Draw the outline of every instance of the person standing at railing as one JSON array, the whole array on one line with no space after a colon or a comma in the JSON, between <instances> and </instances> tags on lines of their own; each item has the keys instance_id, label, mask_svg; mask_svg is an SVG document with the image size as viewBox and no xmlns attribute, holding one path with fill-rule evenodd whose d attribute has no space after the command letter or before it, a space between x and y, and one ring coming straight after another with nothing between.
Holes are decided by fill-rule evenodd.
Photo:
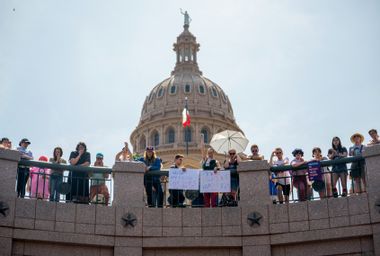
<instances>
[{"instance_id":1,"label":"person standing at railing","mask_svg":"<svg viewBox=\"0 0 380 256\"><path fill-rule=\"evenodd\" d=\"M169 191L170 195L168 200L171 207L182 207L185 205L183 205L185 198L183 194L183 190L175 189L169 189ZM182 171L186 171L186 169L183 164L184 155L178 154L175 157L174 162L172 166L169 167L172 169L182 169Z\"/></svg>"},{"instance_id":2,"label":"person standing at railing","mask_svg":"<svg viewBox=\"0 0 380 256\"><path fill-rule=\"evenodd\" d=\"M319 197L321 198L325 198L326 196L330 197L332 196L331 181L332 178L327 167L322 167L318 170L321 170L321 177L319 177L312 182L312 188L319 193ZM310 161L317 161L319 162L328 160L328 158L323 156L322 153L321 149L318 147L314 147L312 151L312 153L313 159Z\"/></svg>"},{"instance_id":3,"label":"person standing at railing","mask_svg":"<svg viewBox=\"0 0 380 256\"><path fill-rule=\"evenodd\" d=\"M50 180L50 201L54 201L59 202L60 198L60 196L59 189L62 183L63 179L63 170L56 170L52 169L51 171ZM53 158L49 158L49 162L56 164L67 164L66 160L62 158L63 154L63 151L61 147L55 147L53 151Z\"/></svg>"},{"instance_id":4,"label":"person standing at railing","mask_svg":"<svg viewBox=\"0 0 380 256\"><path fill-rule=\"evenodd\" d=\"M358 193L365 192L366 190L365 166L365 164L364 159L359 161L351 163L351 173L350 173L354 183L353 190L354 193ZM364 151L364 145L362 144L364 140L364 136L360 133L356 133L351 136L350 140L354 144L349 150L349 155L352 156L361 156Z\"/></svg>"},{"instance_id":5,"label":"person standing at railing","mask_svg":"<svg viewBox=\"0 0 380 256\"><path fill-rule=\"evenodd\" d=\"M4 137L4 138L1 139L0 144L0 148L7 149L11 149L11 143L9 139Z\"/></svg>"},{"instance_id":6,"label":"person standing at railing","mask_svg":"<svg viewBox=\"0 0 380 256\"><path fill-rule=\"evenodd\" d=\"M308 192L309 183L307 175L307 170L303 169L304 170L298 170L292 171L293 180L293 184L295 188L296 186L299 201L305 201L307 198L309 193ZM304 153L302 149L296 148L292 153L292 154L295 158L292 160L290 164L295 168L307 164L307 162L303 158Z\"/></svg>"},{"instance_id":7,"label":"person standing at railing","mask_svg":"<svg viewBox=\"0 0 380 256\"><path fill-rule=\"evenodd\" d=\"M30 178L27 185L27 189L30 194L30 198L43 199L49 199L50 195L49 185L50 181L50 169L47 168L33 167L31 168L30 169ZM47 162L48 162L48 157L44 156L40 156L38 161Z\"/></svg>"},{"instance_id":8,"label":"person standing at railing","mask_svg":"<svg viewBox=\"0 0 380 256\"><path fill-rule=\"evenodd\" d=\"M259 154L259 149L258 145L254 144L250 147L252 155L249 156L245 159L243 160L264 160L264 156Z\"/></svg>"},{"instance_id":9,"label":"person standing at railing","mask_svg":"<svg viewBox=\"0 0 380 256\"><path fill-rule=\"evenodd\" d=\"M277 196L280 203L281 205L285 200L285 204L289 202L290 189L291 185L291 175L289 171L280 171L275 174L275 178L277 181L275 185L277 190ZM283 156L283 152L282 148L278 147L272 153L270 158L269 163L272 166L282 166L287 165L289 164L289 160L288 158ZM273 160L274 157L276 157L276 160ZM270 178L270 183L271 181L271 176ZM269 186L271 187L271 183Z\"/></svg>"},{"instance_id":10,"label":"person standing at railing","mask_svg":"<svg viewBox=\"0 0 380 256\"><path fill-rule=\"evenodd\" d=\"M130 161L132 157L132 155L128 147L128 143L126 142L124 142L124 146L120 152L116 154L115 159L115 161Z\"/></svg>"},{"instance_id":11,"label":"person standing at railing","mask_svg":"<svg viewBox=\"0 0 380 256\"><path fill-rule=\"evenodd\" d=\"M92 172L94 173L90 173L91 181L90 194L90 198L91 202L98 203L102 203L106 205L108 205L110 195L107 187L105 183L107 181L105 180L109 178L109 173L103 172ZM99 167L104 167L103 157L104 159L104 157L102 153L97 153L96 156L96 160L94 164L94 166Z\"/></svg>"},{"instance_id":12,"label":"person standing at railing","mask_svg":"<svg viewBox=\"0 0 380 256\"><path fill-rule=\"evenodd\" d=\"M89 204L89 178L88 173L81 171L73 171L69 174L68 183L71 184L71 189L70 193L66 195L66 201L72 201L75 203L80 203ZM91 164L91 156L89 152L87 152L87 145L83 142L79 142L76 147L76 151L72 151L69 158L69 161L71 165L87 167Z\"/></svg>"},{"instance_id":13,"label":"person standing at railing","mask_svg":"<svg viewBox=\"0 0 380 256\"><path fill-rule=\"evenodd\" d=\"M237 166L241 163L241 159L239 155L237 153L235 149L230 149L228 153L229 157L224 161L224 168L227 170L231 170L235 171L237 170ZM238 176L232 176L231 174L231 192L229 193L225 193L224 192L223 197L230 197L233 200L231 205L226 205L229 206L237 206L239 183L239 181ZM221 201L223 201L223 198L222 199Z\"/></svg>"},{"instance_id":14,"label":"person standing at railing","mask_svg":"<svg viewBox=\"0 0 380 256\"><path fill-rule=\"evenodd\" d=\"M207 170L211 171L212 169L216 174L217 170L220 170L220 165L218 161L214 158L214 149L212 148L208 148L206 154L204 145L201 141L201 146L202 158L201 165L203 170ZM203 193L203 203L205 208L216 207L217 207L218 203L218 193Z\"/></svg>"},{"instance_id":15,"label":"person standing at railing","mask_svg":"<svg viewBox=\"0 0 380 256\"><path fill-rule=\"evenodd\" d=\"M154 207L163 208L163 191L160 180L160 176L155 176L151 175L151 176L144 175L144 185L146 190L148 207ZM143 157L138 160L142 162L146 165L145 169L145 173L152 172L159 172L161 169L161 160L156 154L153 146L147 146Z\"/></svg>"},{"instance_id":16,"label":"person standing at railing","mask_svg":"<svg viewBox=\"0 0 380 256\"><path fill-rule=\"evenodd\" d=\"M25 190L26 184L29 178L29 171L30 171L29 167L18 167L17 182L17 197L24 198L25 194ZM27 149L28 147L31 143L28 139L24 138L19 143L19 147L16 149L20 152L21 156L20 155L21 159L32 160L33 160L33 155L31 151Z\"/></svg>"},{"instance_id":17,"label":"person standing at railing","mask_svg":"<svg viewBox=\"0 0 380 256\"><path fill-rule=\"evenodd\" d=\"M380 138L376 129L370 129L368 133L371 137L371 139L369 143L368 142L368 146L379 145L380 145Z\"/></svg>"},{"instance_id":18,"label":"person standing at railing","mask_svg":"<svg viewBox=\"0 0 380 256\"><path fill-rule=\"evenodd\" d=\"M332 184L333 188L332 189L333 195L335 198L339 196L338 195L337 184L340 178L340 180L342 187L342 191L341 196L343 197L347 196L347 177L348 169L347 171L347 166L344 162L344 164L337 164L332 166L332 176L333 180ZM342 146L341 141L339 137L334 137L332 140L332 147L333 148L328 151L328 158L332 160L335 160L347 157L347 148Z\"/></svg>"}]
</instances>

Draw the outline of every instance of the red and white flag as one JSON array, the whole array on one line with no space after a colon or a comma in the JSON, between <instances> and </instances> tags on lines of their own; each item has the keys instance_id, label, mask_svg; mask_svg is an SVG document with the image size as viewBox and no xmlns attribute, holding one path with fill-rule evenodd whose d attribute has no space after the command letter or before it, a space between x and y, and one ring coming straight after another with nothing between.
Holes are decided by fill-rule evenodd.
<instances>
[{"instance_id":1,"label":"red and white flag","mask_svg":"<svg viewBox=\"0 0 380 256\"><path fill-rule=\"evenodd\" d=\"M183 109L182 116L182 123L183 127L184 127L190 126L190 115L188 110L186 107Z\"/></svg>"}]
</instances>

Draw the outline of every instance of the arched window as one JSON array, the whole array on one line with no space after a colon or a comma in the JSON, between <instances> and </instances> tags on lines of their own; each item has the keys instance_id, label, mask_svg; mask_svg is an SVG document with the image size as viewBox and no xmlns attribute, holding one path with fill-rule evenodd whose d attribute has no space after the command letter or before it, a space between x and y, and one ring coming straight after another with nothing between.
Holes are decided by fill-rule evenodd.
<instances>
[{"instance_id":1,"label":"arched window","mask_svg":"<svg viewBox=\"0 0 380 256\"><path fill-rule=\"evenodd\" d=\"M188 84L186 84L184 88L184 92L186 93L190 93L191 89L191 86Z\"/></svg>"},{"instance_id":2,"label":"arched window","mask_svg":"<svg viewBox=\"0 0 380 256\"><path fill-rule=\"evenodd\" d=\"M171 127L167 130L166 135L166 140L167 144L170 144L175 142L175 132L174 128Z\"/></svg>"},{"instance_id":3,"label":"arched window","mask_svg":"<svg viewBox=\"0 0 380 256\"><path fill-rule=\"evenodd\" d=\"M146 147L146 139L144 135L142 136L141 136L139 145L140 151L144 151Z\"/></svg>"},{"instance_id":4,"label":"arched window","mask_svg":"<svg viewBox=\"0 0 380 256\"><path fill-rule=\"evenodd\" d=\"M215 87L212 87L211 91L212 89L212 95L215 97L219 96L218 95L216 90Z\"/></svg>"},{"instance_id":5,"label":"arched window","mask_svg":"<svg viewBox=\"0 0 380 256\"><path fill-rule=\"evenodd\" d=\"M161 87L158 92L158 97L162 97L163 95L163 88Z\"/></svg>"},{"instance_id":6,"label":"arched window","mask_svg":"<svg viewBox=\"0 0 380 256\"><path fill-rule=\"evenodd\" d=\"M184 135L184 142L191 142L192 140L192 132L190 128L188 126L185 130Z\"/></svg>"},{"instance_id":7,"label":"arched window","mask_svg":"<svg viewBox=\"0 0 380 256\"><path fill-rule=\"evenodd\" d=\"M159 145L159 134L156 130L152 135L152 145L156 147L157 146Z\"/></svg>"},{"instance_id":8,"label":"arched window","mask_svg":"<svg viewBox=\"0 0 380 256\"><path fill-rule=\"evenodd\" d=\"M174 85L173 84L170 88L170 94L172 94L172 95L176 93L176 86Z\"/></svg>"},{"instance_id":9,"label":"arched window","mask_svg":"<svg viewBox=\"0 0 380 256\"><path fill-rule=\"evenodd\" d=\"M205 89L204 85L200 84L202 85L199 85L199 93L201 94L205 94Z\"/></svg>"},{"instance_id":10,"label":"arched window","mask_svg":"<svg viewBox=\"0 0 380 256\"><path fill-rule=\"evenodd\" d=\"M209 134L210 136L208 129L206 128L202 128L201 133L202 135L203 133L203 141L205 144L209 143Z\"/></svg>"}]
</instances>

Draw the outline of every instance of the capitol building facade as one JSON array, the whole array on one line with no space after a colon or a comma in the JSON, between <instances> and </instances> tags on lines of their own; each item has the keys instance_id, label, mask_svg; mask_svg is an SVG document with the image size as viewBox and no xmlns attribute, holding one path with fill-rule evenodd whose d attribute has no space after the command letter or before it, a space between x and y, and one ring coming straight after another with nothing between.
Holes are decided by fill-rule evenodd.
<instances>
[{"instance_id":1,"label":"capitol building facade","mask_svg":"<svg viewBox=\"0 0 380 256\"><path fill-rule=\"evenodd\" d=\"M136 153L142 154L148 145L154 146L158 156L163 160L164 169L170 166L175 154L185 154L185 166L192 168L199 168L201 157L201 133L206 147L214 134L226 130L230 130L241 131L235 120L231 103L228 97L219 85L204 76L198 67L197 56L200 45L197 43L196 38L189 30L189 24L185 23L183 32L177 38L177 42L173 44L176 55L176 62L175 67L170 76L155 86L148 95L145 100L142 108L140 120L136 128L131 134L130 139L133 148ZM191 124L189 128L183 129L181 121L182 117L181 113L185 105L186 98L188 101L188 108L191 118ZM219 160L225 159L223 155L218 155ZM186 149L186 136L188 143L188 152Z\"/></svg>"}]
</instances>

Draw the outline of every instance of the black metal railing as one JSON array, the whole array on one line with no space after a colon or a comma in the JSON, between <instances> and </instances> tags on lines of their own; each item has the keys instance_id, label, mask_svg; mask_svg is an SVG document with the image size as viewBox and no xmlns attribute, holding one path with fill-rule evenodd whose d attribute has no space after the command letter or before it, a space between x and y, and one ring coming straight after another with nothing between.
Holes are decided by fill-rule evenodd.
<instances>
[{"instance_id":1,"label":"black metal railing","mask_svg":"<svg viewBox=\"0 0 380 256\"><path fill-rule=\"evenodd\" d=\"M232 189L231 193L202 193L198 190L191 190L169 189L169 170L162 170L158 171L151 171L146 173L144 177L144 182L146 201L146 206L151 207L170 207L174 208L181 207L179 208L190 207L205 207L205 199L210 199L210 207L222 207L227 206L229 207L238 206L239 196L239 190L238 175L236 170L229 170L231 174Z\"/></svg>"},{"instance_id":2,"label":"black metal railing","mask_svg":"<svg viewBox=\"0 0 380 256\"><path fill-rule=\"evenodd\" d=\"M71 202L85 204L98 204L111 205L113 189L111 175L113 169L105 167L93 167L75 166L63 164L26 160L19 160L18 168L17 183L16 188L18 197L53 201L60 202Z\"/></svg>"},{"instance_id":3,"label":"black metal railing","mask_svg":"<svg viewBox=\"0 0 380 256\"><path fill-rule=\"evenodd\" d=\"M321 171L320 175L315 178L310 176L308 163L298 167L294 167L290 165L271 167L270 182L270 186L273 203L295 202L299 201L312 200L331 197L344 197L353 194L365 192L365 164L363 156L347 157L334 160L319 161Z\"/></svg>"}]
</instances>

